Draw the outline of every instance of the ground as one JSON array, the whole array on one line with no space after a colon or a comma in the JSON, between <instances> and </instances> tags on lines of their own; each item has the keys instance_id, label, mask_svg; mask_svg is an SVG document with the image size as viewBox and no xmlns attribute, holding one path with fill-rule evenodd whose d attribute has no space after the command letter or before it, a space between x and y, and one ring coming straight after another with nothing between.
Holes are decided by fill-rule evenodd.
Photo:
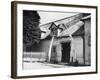
<instances>
[{"instance_id":1,"label":"ground","mask_svg":"<svg viewBox=\"0 0 100 80\"><path fill-rule=\"evenodd\" d=\"M23 64L23 68L27 70L28 69L44 69L57 68L61 68L70 67L62 64L53 64L45 62L44 63L38 62L24 62Z\"/></svg>"}]
</instances>

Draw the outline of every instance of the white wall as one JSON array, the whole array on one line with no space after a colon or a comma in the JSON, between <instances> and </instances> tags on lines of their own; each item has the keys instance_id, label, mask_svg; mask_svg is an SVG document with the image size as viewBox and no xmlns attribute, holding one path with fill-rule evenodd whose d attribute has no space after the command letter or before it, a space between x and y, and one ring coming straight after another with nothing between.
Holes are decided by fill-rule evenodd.
<instances>
[{"instance_id":1,"label":"white wall","mask_svg":"<svg viewBox=\"0 0 100 80\"><path fill-rule=\"evenodd\" d=\"M73 61L74 63L77 59L79 63L80 64L84 64L83 57L83 38L81 37L75 37L77 38L73 37L73 40L71 42L71 59L73 57ZM72 60L72 59L70 60L71 62Z\"/></svg>"},{"instance_id":2,"label":"white wall","mask_svg":"<svg viewBox=\"0 0 100 80\"><path fill-rule=\"evenodd\" d=\"M10 78L11 64L11 10L10 12L11 8L10 9L11 5L11 0L0 0L0 80L14 80ZM32 79L34 78L26 79L27 80L100 80L100 70L99 68L99 73L97 74L80 75L69 76L53 77L40 78L36 78ZM29 0L32 1L36 1L40 2L38 1L45 2L58 3L71 4L92 5L100 5L100 0ZM98 41L100 41L100 38L99 36L98 40L99 39ZM99 63L100 63L100 59L100 58L99 59ZM100 42L98 43L100 46ZM98 29L99 31L100 26ZM100 54L99 54L98 58L99 56L100 57ZM99 65L100 68L100 64L97 64ZM22 80L24 80L23 78ZM99 12L100 14L100 11ZM100 32L99 33L100 35Z\"/></svg>"}]
</instances>

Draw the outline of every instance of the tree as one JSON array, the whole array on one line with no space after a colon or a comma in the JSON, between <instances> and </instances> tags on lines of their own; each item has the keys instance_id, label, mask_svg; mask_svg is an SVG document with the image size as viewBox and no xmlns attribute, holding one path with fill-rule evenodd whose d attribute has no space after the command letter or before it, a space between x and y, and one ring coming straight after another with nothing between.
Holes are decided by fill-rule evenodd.
<instances>
[{"instance_id":1,"label":"tree","mask_svg":"<svg viewBox=\"0 0 100 80\"><path fill-rule=\"evenodd\" d=\"M41 35L41 31L39 27L40 19L40 17L38 13L37 12L37 11L24 10L23 13L23 46L24 44L23 48L24 46L24 51L32 51L32 46L38 43L39 43Z\"/></svg>"}]
</instances>

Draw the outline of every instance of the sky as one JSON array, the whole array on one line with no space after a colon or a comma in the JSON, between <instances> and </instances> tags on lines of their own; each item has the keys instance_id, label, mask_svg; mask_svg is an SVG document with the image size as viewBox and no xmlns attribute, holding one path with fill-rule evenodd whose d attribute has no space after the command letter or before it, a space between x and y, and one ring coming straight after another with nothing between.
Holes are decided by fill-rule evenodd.
<instances>
[{"instance_id":1,"label":"sky","mask_svg":"<svg viewBox=\"0 0 100 80\"><path fill-rule=\"evenodd\" d=\"M64 12L57 12L43 11L38 11L39 14L41 19L40 20L40 25L44 24L55 21L60 19L65 18L78 14L78 13Z\"/></svg>"}]
</instances>

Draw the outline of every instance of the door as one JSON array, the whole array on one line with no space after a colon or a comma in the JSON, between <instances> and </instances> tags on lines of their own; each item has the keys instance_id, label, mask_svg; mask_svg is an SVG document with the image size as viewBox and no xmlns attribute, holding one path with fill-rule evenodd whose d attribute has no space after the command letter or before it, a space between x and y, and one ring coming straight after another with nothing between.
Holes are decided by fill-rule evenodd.
<instances>
[{"instance_id":1,"label":"door","mask_svg":"<svg viewBox=\"0 0 100 80\"><path fill-rule=\"evenodd\" d=\"M52 46L51 53L51 57L50 62L52 63L56 63L57 61L57 55L56 46Z\"/></svg>"},{"instance_id":2,"label":"door","mask_svg":"<svg viewBox=\"0 0 100 80\"><path fill-rule=\"evenodd\" d=\"M69 63L70 61L70 42L65 42L67 43L62 43L62 60L60 61L65 62Z\"/></svg>"}]
</instances>

